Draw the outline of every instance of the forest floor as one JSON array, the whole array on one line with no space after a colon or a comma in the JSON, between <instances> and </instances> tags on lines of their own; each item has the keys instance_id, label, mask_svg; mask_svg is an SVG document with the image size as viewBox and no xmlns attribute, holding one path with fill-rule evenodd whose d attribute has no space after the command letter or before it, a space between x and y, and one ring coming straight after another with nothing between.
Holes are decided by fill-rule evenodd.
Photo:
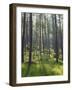
<instances>
[{"instance_id":1,"label":"forest floor","mask_svg":"<svg viewBox=\"0 0 72 90\"><path fill-rule=\"evenodd\" d=\"M34 63L29 64L28 62L23 63L22 66L22 77L26 77L37 76L47 76L58 75L62 75L63 73L63 65L62 60L58 60L58 62L57 64L55 60L52 59L54 58L47 60L49 59L45 57L48 57L44 55L45 56L40 57L42 58L40 60L39 57L35 60L34 58L32 61Z\"/></svg>"}]
</instances>

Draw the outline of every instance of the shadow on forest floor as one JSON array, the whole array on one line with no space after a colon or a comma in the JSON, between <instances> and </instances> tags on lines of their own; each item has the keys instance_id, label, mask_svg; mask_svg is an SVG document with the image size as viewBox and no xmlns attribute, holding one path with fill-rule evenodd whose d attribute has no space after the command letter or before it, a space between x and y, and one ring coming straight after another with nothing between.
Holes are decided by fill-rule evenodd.
<instances>
[{"instance_id":1,"label":"shadow on forest floor","mask_svg":"<svg viewBox=\"0 0 72 90\"><path fill-rule=\"evenodd\" d=\"M62 75L63 73L63 66L62 62L59 61L59 63L55 63L54 61L47 61L50 62L46 64L46 62L44 65L43 60L39 60L41 61L38 63L30 63L32 64L26 63L22 64L22 77L26 77L37 76L44 76L57 75Z\"/></svg>"}]
</instances>

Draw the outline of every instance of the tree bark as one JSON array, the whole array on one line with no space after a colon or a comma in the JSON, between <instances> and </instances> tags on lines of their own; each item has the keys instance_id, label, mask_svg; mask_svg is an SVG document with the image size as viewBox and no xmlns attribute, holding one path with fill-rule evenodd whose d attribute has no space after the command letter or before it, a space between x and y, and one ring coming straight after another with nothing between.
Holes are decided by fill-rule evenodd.
<instances>
[{"instance_id":1,"label":"tree bark","mask_svg":"<svg viewBox=\"0 0 72 90\"><path fill-rule=\"evenodd\" d=\"M50 35L49 37L50 31L49 20L47 18L47 26L48 38L48 55L50 59Z\"/></svg>"},{"instance_id":2,"label":"tree bark","mask_svg":"<svg viewBox=\"0 0 72 90\"><path fill-rule=\"evenodd\" d=\"M56 50L56 61L58 64L58 46L57 35L57 30L58 30L57 26L57 22L56 15L55 16L55 30L56 34L55 38L56 36L55 44L56 48L55 46Z\"/></svg>"},{"instance_id":3,"label":"tree bark","mask_svg":"<svg viewBox=\"0 0 72 90\"><path fill-rule=\"evenodd\" d=\"M30 22L29 20L30 24L30 45L29 58L29 64L31 64L32 60L32 13L30 13Z\"/></svg>"},{"instance_id":4,"label":"tree bark","mask_svg":"<svg viewBox=\"0 0 72 90\"><path fill-rule=\"evenodd\" d=\"M61 16L59 14L59 21L60 25L59 25L60 37L61 42L60 43L62 56L62 61L63 59L63 37L61 27ZM63 28L63 27L62 26L62 28Z\"/></svg>"},{"instance_id":5,"label":"tree bark","mask_svg":"<svg viewBox=\"0 0 72 90\"><path fill-rule=\"evenodd\" d=\"M25 21L26 13L24 13L24 18L22 24L23 22L23 30L22 34L23 32L22 39L22 63L24 63L24 52L25 40Z\"/></svg>"},{"instance_id":6,"label":"tree bark","mask_svg":"<svg viewBox=\"0 0 72 90\"><path fill-rule=\"evenodd\" d=\"M54 49L56 61L58 64L58 46L57 35L57 31L58 27L57 26L57 22L56 15L54 13L52 16L52 21L53 33L53 40L54 44L53 42L54 46L53 44L54 48Z\"/></svg>"},{"instance_id":7,"label":"tree bark","mask_svg":"<svg viewBox=\"0 0 72 90\"><path fill-rule=\"evenodd\" d=\"M40 29L39 27L40 31L40 43L39 41L40 45L40 57L41 55L41 14L39 15L40 21Z\"/></svg>"}]
</instances>

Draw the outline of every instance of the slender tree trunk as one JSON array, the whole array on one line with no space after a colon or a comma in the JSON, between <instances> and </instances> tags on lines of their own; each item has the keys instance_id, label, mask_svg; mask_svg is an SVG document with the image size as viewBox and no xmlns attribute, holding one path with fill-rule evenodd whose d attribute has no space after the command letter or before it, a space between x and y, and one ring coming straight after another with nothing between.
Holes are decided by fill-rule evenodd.
<instances>
[{"instance_id":1,"label":"slender tree trunk","mask_svg":"<svg viewBox=\"0 0 72 90\"><path fill-rule=\"evenodd\" d=\"M44 35L43 30L44 32L43 21L43 14L42 17L42 47L43 45L42 50L44 54Z\"/></svg>"},{"instance_id":2,"label":"slender tree trunk","mask_svg":"<svg viewBox=\"0 0 72 90\"><path fill-rule=\"evenodd\" d=\"M47 28L48 38L48 42L47 40L48 44L48 55L50 59L50 35L49 37L50 31L49 20L47 18Z\"/></svg>"},{"instance_id":3,"label":"slender tree trunk","mask_svg":"<svg viewBox=\"0 0 72 90\"><path fill-rule=\"evenodd\" d=\"M24 63L24 52L25 40L25 21L26 13L24 13L23 26L23 30L22 34L23 32L22 39L22 63Z\"/></svg>"},{"instance_id":4,"label":"slender tree trunk","mask_svg":"<svg viewBox=\"0 0 72 90\"><path fill-rule=\"evenodd\" d=\"M30 39L30 32L29 31L30 27L29 23L30 25L29 18L30 20L29 15L28 13L28 51L29 49L29 45L30 41L29 43Z\"/></svg>"},{"instance_id":5,"label":"slender tree trunk","mask_svg":"<svg viewBox=\"0 0 72 90\"><path fill-rule=\"evenodd\" d=\"M51 15L52 19L52 25L53 37L53 48L55 53L56 53L55 46L55 38L56 40L55 35L55 24L54 15Z\"/></svg>"},{"instance_id":6,"label":"slender tree trunk","mask_svg":"<svg viewBox=\"0 0 72 90\"><path fill-rule=\"evenodd\" d=\"M40 45L40 57L41 55L41 14L39 15L40 21L40 29L39 27L40 31L40 43L39 41Z\"/></svg>"},{"instance_id":7,"label":"slender tree trunk","mask_svg":"<svg viewBox=\"0 0 72 90\"><path fill-rule=\"evenodd\" d=\"M45 40L45 50L47 47L47 37L46 26L46 13L44 16L44 24L45 24L44 28Z\"/></svg>"},{"instance_id":8,"label":"slender tree trunk","mask_svg":"<svg viewBox=\"0 0 72 90\"><path fill-rule=\"evenodd\" d=\"M56 61L58 64L58 46L57 35L57 31L58 27L57 26L57 21L55 13L53 16L52 14L52 21L53 33L53 38L54 46L53 44L54 48L54 49Z\"/></svg>"},{"instance_id":9,"label":"slender tree trunk","mask_svg":"<svg viewBox=\"0 0 72 90\"><path fill-rule=\"evenodd\" d=\"M62 61L63 59L63 38L61 26L61 19L60 21L61 17L59 14L59 21L60 25L59 25L60 37L61 43L60 41L61 50L62 54L61 52L62 56ZM63 28L63 27L62 26L62 28Z\"/></svg>"},{"instance_id":10,"label":"slender tree trunk","mask_svg":"<svg viewBox=\"0 0 72 90\"><path fill-rule=\"evenodd\" d=\"M26 48L28 48L28 13L27 15L26 26Z\"/></svg>"},{"instance_id":11,"label":"slender tree trunk","mask_svg":"<svg viewBox=\"0 0 72 90\"><path fill-rule=\"evenodd\" d=\"M38 45L37 47L38 43L38 39L37 30L38 32L37 27L37 14L36 17L36 26L35 24L36 28L35 26L36 34L36 56L37 54L37 49Z\"/></svg>"},{"instance_id":12,"label":"slender tree trunk","mask_svg":"<svg viewBox=\"0 0 72 90\"><path fill-rule=\"evenodd\" d=\"M31 64L32 60L32 13L30 13L30 45L29 58L29 64Z\"/></svg>"},{"instance_id":13,"label":"slender tree trunk","mask_svg":"<svg viewBox=\"0 0 72 90\"><path fill-rule=\"evenodd\" d=\"M56 15L55 16L55 27L56 37L55 35L56 39L55 42L56 54L56 61L58 64L58 46L57 35L57 30L58 30L57 26L57 22Z\"/></svg>"}]
</instances>

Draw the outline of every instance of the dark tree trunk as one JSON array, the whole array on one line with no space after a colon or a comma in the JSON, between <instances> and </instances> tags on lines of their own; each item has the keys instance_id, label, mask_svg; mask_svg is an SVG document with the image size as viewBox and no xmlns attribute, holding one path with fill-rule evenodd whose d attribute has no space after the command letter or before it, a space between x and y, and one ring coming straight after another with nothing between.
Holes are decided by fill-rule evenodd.
<instances>
[{"instance_id":1,"label":"dark tree trunk","mask_svg":"<svg viewBox=\"0 0 72 90\"><path fill-rule=\"evenodd\" d=\"M37 19L37 14L36 17L36 54L37 56L38 44L38 32L37 21L38 17Z\"/></svg>"},{"instance_id":2,"label":"dark tree trunk","mask_svg":"<svg viewBox=\"0 0 72 90\"><path fill-rule=\"evenodd\" d=\"M42 50L44 54L44 37L43 30L44 32L43 23L43 14L42 17L42 47L43 45Z\"/></svg>"},{"instance_id":3,"label":"dark tree trunk","mask_svg":"<svg viewBox=\"0 0 72 90\"><path fill-rule=\"evenodd\" d=\"M62 61L63 59L63 36L61 31L61 45L62 57Z\"/></svg>"},{"instance_id":4,"label":"dark tree trunk","mask_svg":"<svg viewBox=\"0 0 72 90\"><path fill-rule=\"evenodd\" d=\"M29 64L31 64L32 60L32 13L30 13L30 22L29 20L30 24L29 28L30 26L30 45L29 58Z\"/></svg>"},{"instance_id":5,"label":"dark tree trunk","mask_svg":"<svg viewBox=\"0 0 72 90\"><path fill-rule=\"evenodd\" d=\"M40 29L39 27L40 31L40 43L39 41L40 45L40 57L41 55L41 14L39 15L40 21Z\"/></svg>"},{"instance_id":6,"label":"dark tree trunk","mask_svg":"<svg viewBox=\"0 0 72 90\"><path fill-rule=\"evenodd\" d=\"M47 26L48 38L48 55L50 59L50 36L49 38L50 31L49 20L47 18Z\"/></svg>"},{"instance_id":7,"label":"dark tree trunk","mask_svg":"<svg viewBox=\"0 0 72 90\"><path fill-rule=\"evenodd\" d=\"M55 35L56 39L55 42L56 54L56 61L58 64L58 45L57 34L57 30L58 30L57 26L57 22L56 15L55 16L55 27L56 37Z\"/></svg>"},{"instance_id":8,"label":"dark tree trunk","mask_svg":"<svg viewBox=\"0 0 72 90\"><path fill-rule=\"evenodd\" d=\"M57 34L57 28L58 30L57 25L57 21L55 13L53 16L52 14L52 21L53 33L53 42L54 46L53 44L54 48L54 49L56 61L58 64L58 47Z\"/></svg>"},{"instance_id":9,"label":"dark tree trunk","mask_svg":"<svg viewBox=\"0 0 72 90\"><path fill-rule=\"evenodd\" d=\"M63 26L61 29L61 16L59 14L59 27L60 39L61 40L60 44L61 48L62 59L63 61L63 37L62 32Z\"/></svg>"},{"instance_id":10,"label":"dark tree trunk","mask_svg":"<svg viewBox=\"0 0 72 90\"><path fill-rule=\"evenodd\" d=\"M55 35L55 24L54 15L52 15L52 25L53 37L53 48L55 53L56 53L55 46L55 38L56 40Z\"/></svg>"},{"instance_id":11,"label":"dark tree trunk","mask_svg":"<svg viewBox=\"0 0 72 90\"><path fill-rule=\"evenodd\" d=\"M28 48L27 44L28 46L28 14L25 16L27 16L26 21L26 50Z\"/></svg>"},{"instance_id":12,"label":"dark tree trunk","mask_svg":"<svg viewBox=\"0 0 72 90\"><path fill-rule=\"evenodd\" d=\"M44 28L45 40L45 50L47 47L47 37L46 26L46 15L44 15L44 25L45 23Z\"/></svg>"},{"instance_id":13,"label":"dark tree trunk","mask_svg":"<svg viewBox=\"0 0 72 90\"><path fill-rule=\"evenodd\" d=\"M24 16L22 24L23 22L22 26L23 24L23 31L22 34L23 32L22 39L22 63L24 63L24 52L25 40L25 21L26 13L24 13Z\"/></svg>"}]
</instances>

